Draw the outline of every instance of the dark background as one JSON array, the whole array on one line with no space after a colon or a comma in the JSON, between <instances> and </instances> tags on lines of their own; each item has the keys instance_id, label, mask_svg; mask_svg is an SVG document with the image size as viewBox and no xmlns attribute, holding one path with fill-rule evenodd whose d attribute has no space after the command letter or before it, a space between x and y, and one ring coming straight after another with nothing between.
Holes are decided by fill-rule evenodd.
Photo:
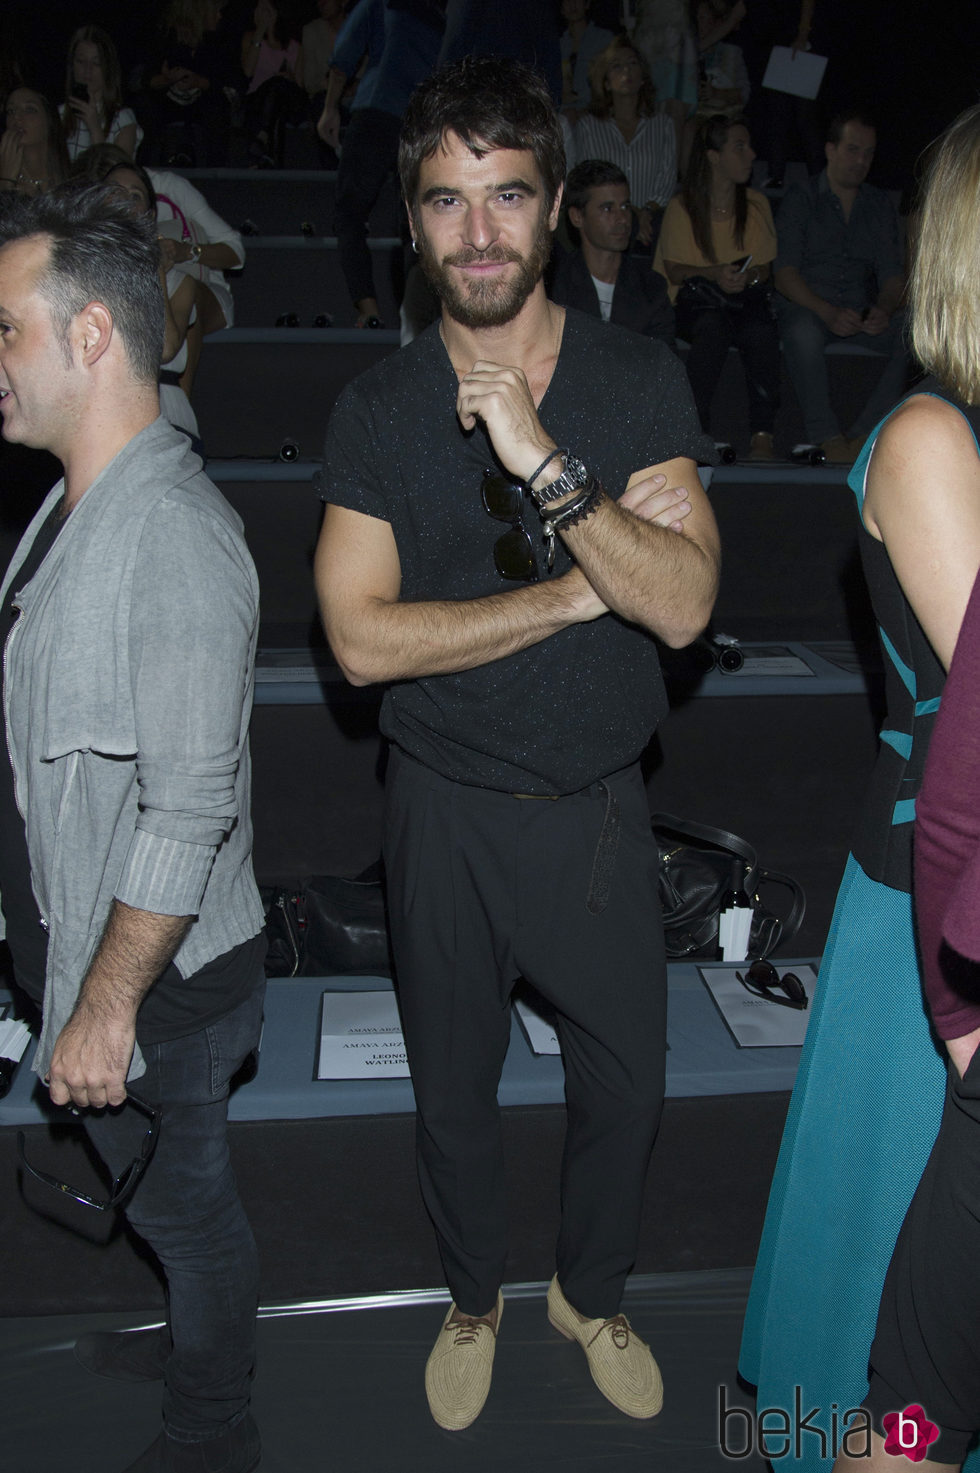
<instances>
[{"instance_id":1,"label":"dark background","mask_svg":"<svg viewBox=\"0 0 980 1473\"><path fill-rule=\"evenodd\" d=\"M976 7L926 6L919 0L900 0L888 6L817 0L817 28L831 57L821 100L829 114L846 105L866 105L879 120L879 153L872 179L884 187L905 188L911 181L915 160L922 148L964 108L978 99L977 57L980 52L980 19ZM21 51L38 85L56 99L63 94L65 49L69 35L77 25L98 21L112 33L121 55L125 77L142 61L158 61L158 32L164 5L134 5L131 0L105 0L87 4L80 0L45 0L45 4L0 19L0 33L5 49ZM229 0L220 26L235 54L241 32L251 24L252 0ZM594 0L594 19L615 28L620 0ZM496 6L520 0L492 0Z\"/></svg>"}]
</instances>

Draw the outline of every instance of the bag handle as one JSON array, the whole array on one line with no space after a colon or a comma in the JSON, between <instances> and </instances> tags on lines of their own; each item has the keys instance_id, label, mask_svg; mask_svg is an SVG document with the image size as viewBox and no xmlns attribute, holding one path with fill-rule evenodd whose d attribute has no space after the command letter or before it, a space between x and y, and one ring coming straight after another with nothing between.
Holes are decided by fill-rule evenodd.
<instances>
[{"instance_id":1,"label":"bag handle","mask_svg":"<svg viewBox=\"0 0 980 1473\"><path fill-rule=\"evenodd\" d=\"M695 839L713 846L727 849L745 861L752 873L756 871L758 864L756 852L750 844L734 833L680 818L665 812L658 812L651 815L651 825L655 830L662 828L686 837Z\"/></svg>"},{"instance_id":2,"label":"bag handle","mask_svg":"<svg viewBox=\"0 0 980 1473\"><path fill-rule=\"evenodd\" d=\"M793 899L789 914L782 920L778 944L785 945L795 937L801 926L806 912L806 902L805 893L799 883L785 873L766 869L760 869L756 881L757 888L767 881L783 885L791 891Z\"/></svg>"}]
</instances>

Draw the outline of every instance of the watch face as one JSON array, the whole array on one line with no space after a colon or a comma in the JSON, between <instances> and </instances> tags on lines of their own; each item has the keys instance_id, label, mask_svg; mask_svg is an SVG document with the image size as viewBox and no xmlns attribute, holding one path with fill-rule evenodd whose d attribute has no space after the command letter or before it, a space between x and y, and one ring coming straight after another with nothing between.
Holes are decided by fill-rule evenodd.
<instances>
[{"instance_id":1,"label":"watch face","mask_svg":"<svg viewBox=\"0 0 980 1473\"><path fill-rule=\"evenodd\" d=\"M547 504L581 488L589 477L583 462L570 455L565 458L565 467L560 476L540 491L531 493L539 503Z\"/></svg>"}]
</instances>

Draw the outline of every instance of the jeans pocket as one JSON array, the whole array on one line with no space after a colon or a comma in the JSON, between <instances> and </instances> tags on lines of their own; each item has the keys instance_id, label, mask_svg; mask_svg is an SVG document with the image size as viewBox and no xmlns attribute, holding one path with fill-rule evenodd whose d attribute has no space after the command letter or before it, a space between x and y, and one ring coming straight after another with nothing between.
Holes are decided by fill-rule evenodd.
<instances>
[{"instance_id":1,"label":"jeans pocket","mask_svg":"<svg viewBox=\"0 0 980 1473\"><path fill-rule=\"evenodd\" d=\"M265 989L264 982L228 1015L205 1029L210 1068L210 1093L215 1099L227 1094L230 1080L250 1052L257 1046L260 1035Z\"/></svg>"}]
</instances>

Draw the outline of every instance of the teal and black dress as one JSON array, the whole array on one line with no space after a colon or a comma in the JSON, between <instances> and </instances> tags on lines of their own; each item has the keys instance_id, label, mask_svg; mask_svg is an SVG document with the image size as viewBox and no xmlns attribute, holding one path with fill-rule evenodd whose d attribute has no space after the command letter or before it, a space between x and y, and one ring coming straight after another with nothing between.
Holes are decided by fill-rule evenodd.
<instances>
[{"instance_id":1,"label":"teal and black dress","mask_svg":"<svg viewBox=\"0 0 980 1473\"><path fill-rule=\"evenodd\" d=\"M830 1470L849 1408L858 1408L867 1390L867 1363L884 1278L898 1233L938 1130L946 1083L945 1061L930 1032L916 953L911 890L914 806L945 675L901 589L883 545L868 533L861 521L860 546L885 661L887 718L880 749L837 900L812 1013L778 1158L743 1331L739 1370L758 1390L758 1407L793 1410L797 1386L803 1413L819 1408L808 1424L825 1434L803 1432L798 1459L792 1446L778 1465ZM848 478L861 510L871 450L886 418L874 430ZM963 413L977 439L980 413L954 400L931 378L916 390L942 397ZM774 1454L786 1445L781 1434L770 1446ZM965 1466L980 1470L976 1453Z\"/></svg>"}]
</instances>

